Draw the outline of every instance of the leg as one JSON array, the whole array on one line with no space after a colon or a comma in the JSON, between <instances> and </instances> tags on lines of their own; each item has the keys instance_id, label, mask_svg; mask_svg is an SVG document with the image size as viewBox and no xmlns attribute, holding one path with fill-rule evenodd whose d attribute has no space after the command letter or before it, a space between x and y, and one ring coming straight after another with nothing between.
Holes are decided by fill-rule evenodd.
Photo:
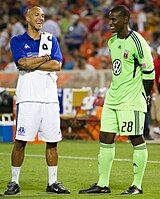
<instances>
[{"instance_id":1,"label":"leg","mask_svg":"<svg viewBox=\"0 0 160 199\"><path fill-rule=\"evenodd\" d=\"M65 189L61 183L57 181L57 168L58 158L57 147L57 143L62 140L62 136L60 128L60 121L59 108L59 104L57 103L44 103L42 107L43 107L42 121L40 127L41 132L39 134L39 138L40 138L45 141L46 141L46 162L48 166L48 172L49 176L46 192L53 193L58 193L69 194L70 192L69 190Z\"/></svg>"},{"instance_id":2,"label":"leg","mask_svg":"<svg viewBox=\"0 0 160 199\"><path fill-rule=\"evenodd\" d=\"M100 131L100 149L98 157L98 165L99 175L99 179L97 184L95 184L88 189L81 190L80 189L79 194L98 193L110 193L109 182L110 173L113 161L115 154L115 146L114 141L116 134L114 133L108 133Z\"/></svg>"},{"instance_id":3,"label":"leg","mask_svg":"<svg viewBox=\"0 0 160 199\"><path fill-rule=\"evenodd\" d=\"M26 144L26 141L24 141L16 140L13 148L11 157L12 167L12 180L10 181L15 182L18 184L19 184L19 178L21 166L23 162L24 158L24 152Z\"/></svg>"},{"instance_id":4,"label":"leg","mask_svg":"<svg viewBox=\"0 0 160 199\"><path fill-rule=\"evenodd\" d=\"M3 193L6 195L14 195L20 192L19 179L20 172L22 163L23 163L24 157L24 153L25 147L27 142L26 141L16 140L13 148L11 157L12 169L12 177L11 182L9 182L7 186L9 188Z\"/></svg>"},{"instance_id":5,"label":"leg","mask_svg":"<svg viewBox=\"0 0 160 199\"><path fill-rule=\"evenodd\" d=\"M13 168L14 167L21 167L22 164L24 159L24 150L27 142L25 141L16 140L14 146L14 147L12 151L11 160Z\"/></svg>"},{"instance_id":6,"label":"leg","mask_svg":"<svg viewBox=\"0 0 160 199\"><path fill-rule=\"evenodd\" d=\"M99 171L99 179L98 184L100 187L104 187L104 186L108 187L109 185L109 181L110 173L113 161L115 154L115 146L114 142L116 134L119 130L117 118L116 110L110 109L104 106L103 108L101 121L101 125L100 138L99 136L100 142L100 149L98 157L98 161L99 165L98 167Z\"/></svg>"},{"instance_id":7,"label":"leg","mask_svg":"<svg viewBox=\"0 0 160 199\"><path fill-rule=\"evenodd\" d=\"M115 133L111 133L101 132L100 133L99 139L101 143L108 144L113 144L114 142L114 141L116 134Z\"/></svg>"},{"instance_id":8,"label":"leg","mask_svg":"<svg viewBox=\"0 0 160 199\"><path fill-rule=\"evenodd\" d=\"M57 166L58 158L57 147L57 143L46 143L46 161L48 166L49 178L49 185L50 185L56 182L57 180Z\"/></svg>"},{"instance_id":9,"label":"leg","mask_svg":"<svg viewBox=\"0 0 160 199\"><path fill-rule=\"evenodd\" d=\"M57 168L58 158L57 147L57 143L48 143L47 141L46 146L46 161L48 166L49 180L46 191L52 193L59 193L68 194L71 192L66 189L65 189L61 183L57 182Z\"/></svg>"},{"instance_id":10,"label":"leg","mask_svg":"<svg viewBox=\"0 0 160 199\"><path fill-rule=\"evenodd\" d=\"M35 138L41 122L41 108L42 104L40 103L24 102L26 103L21 103L17 104L17 109L16 128L16 140L13 148L11 160L12 164L12 181L8 184L8 188L6 192L3 194L8 195L13 195L19 192L20 192L19 181L19 177L21 166L23 162L24 158L24 154L25 148L27 141L34 141ZM24 140L26 141L21 141Z\"/></svg>"},{"instance_id":11,"label":"leg","mask_svg":"<svg viewBox=\"0 0 160 199\"><path fill-rule=\"evenodd\" d=\"M115 146L114 141L116 134L114 133L110 133L100 132L100 149L98 157L99 167L99 177L98 186L102 187L107 186L108 188L109 184L109 179L112 165L115 154Z\"/></svg>"},{"instance_id":12,"label":"leg","mask_svg":"<svg viewBox=\"0 0 160 199\"><path fill-rule=\"evenodd\" d=\"M144 173L146 166L148 156L148 152L146 147L146 143L145 143L143 135L138 135L136 136L130 136L130 139L132 144L134 148L133 159L133 165L134 175L134 179L130 188L126 191L121 194L141 194L143 193L142 188L142 181Z\"/></svg>"},{"instance_id":13,"label":"leg","mask_svg":"<svg viewBox=\"0 0 160 199\"><path fill-rule=\"evenodd\" d=\"M98 183L97 183L89 188L88 189L80 190L79 192L80 194L97 193L110 193L109 183L110 173L113 161L115 154L115 144L114 142L116 134L119 130L118 122L117 119L117 115L116 110L111 109L104 105L103 107L101 119L101 124L99 140L100 140L100 148L98 158L98 164L99 178Z\"/></svg>"},{"instance_id":14,"label":"leg","mask_svg":"<svg viewBox=\"0 0 160 199\"><path fill-rule=\"evenodd\" d=\"M46 143L46 161L48 166L57 166L58 158L57 147L57 143Z\"/></svg>"},{"instance_id":15,"label":"leg","mask_svg":"<svg viewBox=\"0 0 160 199\"><path fill-rule=\"evenodd\" d=\"M139 135L141 136L130 136L131 142L134 148L133 160L134 174L134 180L132 184L132 185L136 185L140 190L141 188L141 186L144 173L146 166L148 155L148 153L145 141L144 140L143 135Z\"/></svg>"}]
</instances>

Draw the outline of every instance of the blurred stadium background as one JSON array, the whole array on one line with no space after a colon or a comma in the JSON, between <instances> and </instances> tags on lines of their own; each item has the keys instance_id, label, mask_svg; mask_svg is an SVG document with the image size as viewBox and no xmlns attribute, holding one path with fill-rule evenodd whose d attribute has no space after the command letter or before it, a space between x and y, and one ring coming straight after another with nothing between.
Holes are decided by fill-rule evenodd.
<instances>
[{"instance_id":1,"label":"blurred stadium background","mask_svg":"<svg viewBox=\"0 0 160 199\"><path fill-rule=\"evenodd\" d=\"M111 35L108 24L108 13L111 8L118 4L123 4L129 7L131 11L130 27L139 32L146 38L151 48L153 56L154 62L157 68L156 75L157 82L160 82L160 11L160 2L157 0L107 0L70 0L66 1L62 0L8 0L0 2L0 114L10 113L12 117L4 115L0 117L0 122L15 119L15 89L18 76L17 69L12 59L9 42L11 37L15 35L24 33L26 31L25 14L27 9L33 6L39 6L43 9L46 16L46 20L44 24L43 30L51 33L59 39L63 55L63 64L61 72L59 72L58 86L59 88L58 92L60 103L62 117L64 126L69 126L65 134L72 131L75 126L79 129L89 123L88 119L75 122L73 117L77 116L95 116L89 121L93 124L86 128L91 132L95 128L92 138L97 140L98 136L97 133L99 120L104 97L111 80L111 61L108 49L107 42ZM158 126L158 131L151 136L157 139L160 137L160 129ZM151 121L149 119L148 131L153 130L150 127ZM80 136L84 138L86 136Z\"/></svg>"}]
</instances>

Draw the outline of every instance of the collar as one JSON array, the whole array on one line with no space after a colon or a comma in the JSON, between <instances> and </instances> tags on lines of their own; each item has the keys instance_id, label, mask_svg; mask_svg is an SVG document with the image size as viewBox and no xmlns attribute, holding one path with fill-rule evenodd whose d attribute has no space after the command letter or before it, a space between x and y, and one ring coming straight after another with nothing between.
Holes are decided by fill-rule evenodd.
<instances>
[{"instance_id":1,"label":"collar","mask_svg":"<svg viewBox=\"0 0 160 199\"><path fill-rule=\"evenodd\" d=\"M24 36L27 40L32 40L37 41L41 39L41 35L40 34L40 39L33 39L33 38L29 36L27 32L26 33L25 31Z\"/></svg>"},{"instance_id":2,"label":"collar","mask_svg":"<svg viewBox=\"0 0 160 199\"><path fill-rule=\"evenodd\" d=\"M124 38L120 40L126 39L132 34L133 30L130 30L129 33L129 34ZM117 33L117 38L120 39L118 36L118 35Z\"/></svg>"}]
</instances>

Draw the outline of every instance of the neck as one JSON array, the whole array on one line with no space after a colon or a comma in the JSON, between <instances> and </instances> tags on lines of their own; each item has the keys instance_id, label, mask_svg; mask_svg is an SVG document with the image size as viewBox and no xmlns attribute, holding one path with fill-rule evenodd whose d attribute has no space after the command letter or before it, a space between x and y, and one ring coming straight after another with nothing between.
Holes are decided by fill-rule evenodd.
<instances>
[{"instance_id":1,"label":"neck","mask_svg":"<svg viewBox=\"0 0 160 199\"><path fill-rule=\"evenodd\" d=\"M38 39L40 39L40 32L39 32L36 30L35 30L28 28L28 31L27 32L29 36L35 40Z\"/></svg>"},{"instance_id":2,"label":"neck","mask_svg":"<svg viewBox=\"0 0 160 199\"><path fill-rule=\"evenodd\" d=\"M123 39L127 37L130 31L129 27L125 27L122 31L118 32L118 37L121 39Z\"/></svg>"}]
</instances>

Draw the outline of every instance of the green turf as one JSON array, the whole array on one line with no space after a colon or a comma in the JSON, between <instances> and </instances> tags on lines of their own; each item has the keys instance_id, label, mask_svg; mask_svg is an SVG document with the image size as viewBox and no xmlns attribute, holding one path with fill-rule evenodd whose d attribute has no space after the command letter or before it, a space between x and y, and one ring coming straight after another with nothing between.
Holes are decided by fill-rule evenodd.
<instances>
[{"instance_id":1,"label":"green turf","mask_svg":"<svg viewBox=\"0 0 160 199\"><path fill-rule=\"evenodd\" d=\"M108 195L79 195L77 190L84 188L88 188L92 184L96 182L98 177L97 170L97 157L99 149L99 144L95 141L86 142L86 141L67 140L61 142L58 147L59 154L60 156L59 160L58 179L63 182L65 186L71 190L71 195L62 195L46 194L45 191L47 180L48 173L46 164L44 156L45 144L28 144L26 148L26 156L23 165L20 177L21 195L3 197L5 198L27 198L31 199L36 198L44 199L48 198L71 199L97 199L110 198L108 199L123 198L152 199L159 199L160 197L160 144L148 144L149 156L149 162L148 162L143 182L143 186L144 194L136 196L121 196L120 193L128 188L133 179L132 172L132 148L130 143L116 143L116 155L112 170L111 175L110 185L112 193ZM8 144L0 143L0 193L3 193L6 188L6 184L10 179L10 154L12 150L13 144ZM1 195L0 198L3 198Z\"/></svg>"}]
</instances>

